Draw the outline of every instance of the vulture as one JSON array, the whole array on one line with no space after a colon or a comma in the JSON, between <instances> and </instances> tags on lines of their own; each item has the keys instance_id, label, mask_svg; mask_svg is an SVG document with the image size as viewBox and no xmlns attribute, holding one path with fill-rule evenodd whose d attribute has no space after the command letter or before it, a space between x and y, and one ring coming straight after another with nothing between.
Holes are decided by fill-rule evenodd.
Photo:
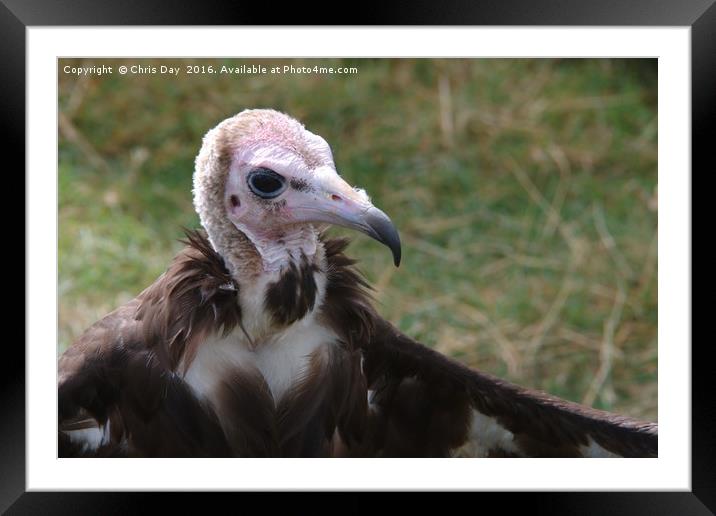
<instances>
[{"instance_id":1,"label":"vulture","mask_svg":"<svg viewBox=\"0 0 716 516\"><path fill-rule=\"evenodd\" d=\"M160 277L133 299L89 327L58 359L58 456L69 457L657 457L658 425L598 410L518 386L455 361L410 338L378 314L371 301L370 287L346 252L348 240L326 236L327 226L336 225L360 231L388 247L397 267L401 258L400 236L390 218L373 204L364 190L350 186L337 171L329 144L289 115L270 109L249 109L223 121L204 136L193 173L193 202L203 228L186 232L185 245Z\"/></svg>"}]
</instances>

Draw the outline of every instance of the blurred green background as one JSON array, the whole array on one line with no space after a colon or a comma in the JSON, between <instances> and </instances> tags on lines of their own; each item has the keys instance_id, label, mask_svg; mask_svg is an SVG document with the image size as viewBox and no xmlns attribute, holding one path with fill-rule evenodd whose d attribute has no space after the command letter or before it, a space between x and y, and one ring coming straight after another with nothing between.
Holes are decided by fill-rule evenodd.
<instances>
[{"instance_id":1,"label":"blurred green background","mask_svg":"<svg viewBox=\"0 0 716 516\"><path fill-rule=\"evenodd\" d=\"M355 232L350 250L375 288L380 312L413 337L472 366L521 384L594 406L656 421L657 417L657 60L563 59L456 59L96 60L59 60L59 353L90 324L135 295L162 273L181 246L182 226L198 227L191 196L193 161L206 130L246 107L271 107L291 114L331 144L338 169L350 183L366 188L373 199L397 223L403 242L403 264L394 269L388 249ZM359 73L347 75L186 75L184 65L257 65L356 66ZM121 64L182 66L180 76L116 74ZM64 74L63 66L112 65L116 73L99 77Z\"/></svg>"}]
</instances>

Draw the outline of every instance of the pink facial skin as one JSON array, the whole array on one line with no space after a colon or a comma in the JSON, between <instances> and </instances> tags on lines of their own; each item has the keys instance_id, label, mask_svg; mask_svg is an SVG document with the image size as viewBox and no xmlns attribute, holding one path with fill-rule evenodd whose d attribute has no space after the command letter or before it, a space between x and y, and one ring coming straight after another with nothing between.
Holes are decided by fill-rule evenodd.
<instances>
[{"instance_id":1,"label":"pink facial skin","mask_svg":"<svg viewBox=\"0 0 716 516\"><path fill-rule=\"evenodd\" d=\"M314 224L333 224L359 230L391 248L397 265L400 259L400 242L397 232L387 216L373 205L364 190L351 187L336 171L329 148L322 138L316 137L312 141L317 147L312 157L318 157L318 162L309 166L304 157L287 147L268 142L258 142L246 145L238 150L230 168L225 190L225 205L230 221L255 242L282 239L295 233L303 227ZM286 187L280 194L270 199L262 198L249 187L248 178L255 169L267 169L280 175Z\"/></svg>"}]
</instances>

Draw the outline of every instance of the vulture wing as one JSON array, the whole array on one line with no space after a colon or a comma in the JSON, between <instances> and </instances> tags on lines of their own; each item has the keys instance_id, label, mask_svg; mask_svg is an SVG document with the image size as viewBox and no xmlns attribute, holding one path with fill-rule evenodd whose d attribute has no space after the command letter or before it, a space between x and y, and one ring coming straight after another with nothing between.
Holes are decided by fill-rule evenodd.
<instances>
[{"instance_id":1,"label":"vulture wing","mask_svg":"<svg viewBox=\"0 0 716 516\"><path fill-rule=\"evenodd\" d=\"M214 412L197 398L178 373L178 360L184 355L193 351L218 319L228 331L239 319L235 290L225 287L231 279L220 260L207 259L212 252L207 241L188 234L189 246L177 256L168 270L138 296L91 326L61 357L58 364L58 390L59 456L96 456L205 457L230 455L230 449Z\"/></svg>"},{"instance_id":2,"label":"vulture wing","mask_svg":"<svg viewBox=\"0 0 716 516\"><path fill-rule=\"evenodd\" d=\"M522 388L485 373L471 369L432 350L408 337L382 318L375 316L373 338L364 350L364 371L368 381L370 414L369 437L361 453L382 456L548 457L657 457L658 428L656 423L643 422L569 402L547 394Z\"/></svg>"},{"instance_id":3,"label":"vulture wing","mask_svg":"<svg viewBox=\"0 0 716 516\"><path fill-rule=\"evenodd\" d=\"M63 354L59 361L58 406L59 428L59 456L223 456L229 455L223 432L212 412L201 404L181 379L161 364L154 352L146 346L139 323L135 318L140 297L111 313L87 330L80 339Z\"/></svg>"}]
</instances>

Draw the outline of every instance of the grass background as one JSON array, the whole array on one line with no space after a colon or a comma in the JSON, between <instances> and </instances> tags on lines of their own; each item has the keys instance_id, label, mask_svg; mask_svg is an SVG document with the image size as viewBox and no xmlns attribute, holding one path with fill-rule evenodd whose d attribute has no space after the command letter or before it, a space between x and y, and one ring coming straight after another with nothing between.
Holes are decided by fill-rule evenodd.
<instances>
[{"instance_id":1,"label":"grass background","mask_svg":"<svg viewBox=\"0 0 716 516\"><path fill-rule=\"evenodd\" d=\"M350 250L375 288L380 312L413 337L476 368L579 402L656 421L657 415L657 60L564 59L224 60L106 60L59 60L59 354L88 326L118 305L130 299L161 274L180 247L181 226L197 227L190 191L193 161L205 132L225 118L247 107L270 107L290 113L331 144L339 171L350 183L363 187L398 226L403 242L403 263L395 270L388 249L355 232ZM185 64L221 64L357 66L354 75L184 75ZM181 75L118 75L117 66L134 64L182 66ZM99 77L64 74L63 66L112 65L116 73Z\"/></svg>"}]
</instances>

